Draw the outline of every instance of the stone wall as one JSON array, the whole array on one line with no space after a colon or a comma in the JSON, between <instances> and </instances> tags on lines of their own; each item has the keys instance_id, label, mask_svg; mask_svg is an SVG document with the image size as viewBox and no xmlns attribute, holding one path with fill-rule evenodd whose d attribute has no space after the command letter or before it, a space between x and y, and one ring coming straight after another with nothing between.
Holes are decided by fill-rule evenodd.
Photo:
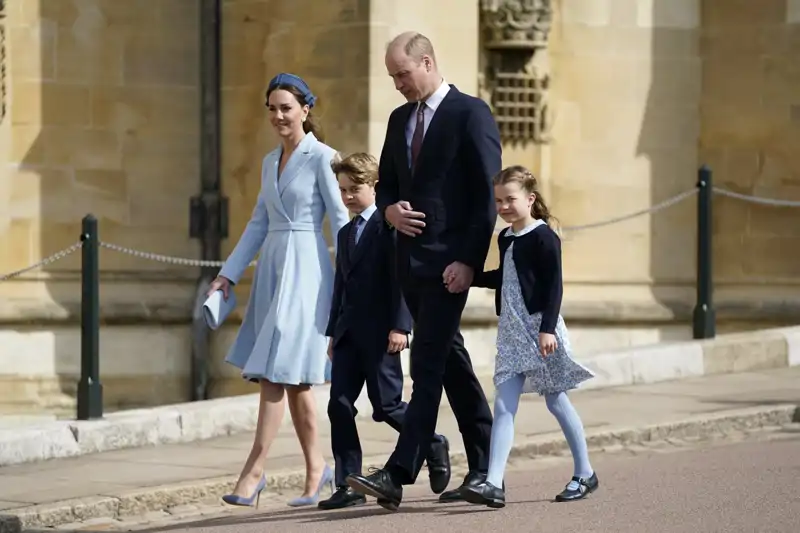
<instances>
[{"instance_id":1,"label":"stone wall","mask_svg":"<svg viewBox=\"0 0 800 533\"><path fill-rule=\"evenodd\" d=\"M137 2L109 0L20 0L6 3L6 51L7 113L3 120L0 166L0 269L3 273L29 265L78 241L81 218L90 211L98 218L102 239L146 251L195 258L198 246L188 238L188 199L198 188L198 90L197 3L192 0L157 0L144 8ZM101 365L104 381L129 383L105 389L109 406L184 400L189 389L183 383L189 355L184 346L176 350L175 341L186 337L185 326L170 328L170 321L186 321L193 300L195 271L106 252L101 254L102 276L101 304L105 321L127 322L157 319L164 324L144 330L133 326L103 327ZM79 361L79 336L75 324L80 297L78 253L16 280L0 283L0 320L4 323L0 345L0 400L4 410L55 409L72 402Z\"/></svg>"},{"instance_id":2,"label":"stone wall","mask_svg":"<svg viewBox=\"0 0 800 533\"><path fill-rule=\"evenodd\" d=\"M553 211L565 227L602 221L644 209L695 186L701 81L701 62L699 54L700 12L699 1L563 0L555 3L557 11L552 36L551 56L555 118L550 163L550 192ZM565 315L574 321L592 324L613 321L648 329L651 342L688 335L688 328L666 328L676 317L685 319L693 306L695 203L688 200L665 211L600 228L564 233Z\"/></svg>"},{"instance_id":3,"label":"stone wall","mask_svg":"<svg viewBox=\"0 0 800 533\"><path fill-rule=\"evenodd\" d=\"M796 0L761 0L757 3L740 0L703 0L702 16L704 23L701 46L704 67L702 83L700 157L712 167L716 185L744 194L787 200L800 200L800 29L800 3ZM800 299L800 223L800 209L747 204L736 199L716 197L714 207L714 270L718 291L718 301L723 313L759 317L793 317L796 323L800 315L797 304Z\"/></svg>"}]
</instances>

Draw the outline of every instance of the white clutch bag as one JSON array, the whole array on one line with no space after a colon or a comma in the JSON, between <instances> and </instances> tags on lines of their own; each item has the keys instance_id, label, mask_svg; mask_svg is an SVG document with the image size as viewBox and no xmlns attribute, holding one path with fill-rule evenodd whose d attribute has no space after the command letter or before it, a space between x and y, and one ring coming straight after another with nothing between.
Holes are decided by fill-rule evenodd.
<instances>
[{"instance_id":1,"label":"white clutch bag","mask_svg":"<svg viewBox=\"0 0 800 533\"><path fill-rule=\"evenodd\" d=\"M230 313L236 306L236 298L233 290L229 290L229 295L227 300L224 299L223 294L221 290L217 290L206 300L203 306L203 313L206 323L211 329L216 330L225 320Z\"/></svg>"}]
</instances>

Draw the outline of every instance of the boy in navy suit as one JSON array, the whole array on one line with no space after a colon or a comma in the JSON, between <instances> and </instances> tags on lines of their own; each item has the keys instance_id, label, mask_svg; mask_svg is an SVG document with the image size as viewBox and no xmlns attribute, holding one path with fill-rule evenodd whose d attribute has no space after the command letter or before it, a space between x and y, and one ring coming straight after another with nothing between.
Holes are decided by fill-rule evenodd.
<instances>
[{"instance_id":1,"label":"boy in navy suit","mask_svg":"<svg viewBox=\"0 0 800 533\"><path fill-rule=\"evenodd\" d=\"M395 232L385 223L375 204L375 185L378 179L378 163L374 157L365 153L356 153L332 163L332 168L337 177L343 202L354 216L339 232L334 286L330 316L326 334L330 338L328 352L332 362L330 398L328 406L337 490L329 499L319 502L320 509L337 509L366 503L365 497L349 488L346 482L347 475L361 473L362 453L355 418L357 411L354 405L365 383L375 422L385 422L399 432L402 426L407 404L402 400L403 380L400 352L407 347L412 321L396 278L394 256ZM431 487L435 493L441 493L450 481L449 444L443 436L435 435L427 456Z\"/></svg>"}]
</instances>

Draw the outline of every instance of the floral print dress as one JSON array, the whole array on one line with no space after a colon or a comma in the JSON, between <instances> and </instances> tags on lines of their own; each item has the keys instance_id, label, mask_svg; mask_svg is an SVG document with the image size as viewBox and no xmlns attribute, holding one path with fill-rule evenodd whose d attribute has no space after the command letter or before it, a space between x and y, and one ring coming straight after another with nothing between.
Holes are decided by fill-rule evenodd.
<instances>
[{"instance_id":1,"label":"floral print dress","mask_svg":"<svg viewBox=\"0 0 800 533\"><path fill-rule=\"evenodd\" d=\"M572 359L568 332L563 318L559 315L555 331L557 346L555 352L545 357L541 355L539 344L539 331L542 319L542 313L529 314L525 305L513 257L513 241L505 253L501 298L501 310L498 327L497 354L495 365L494 382L495 388L515 375L522 374L526 377L523 392L536 392L541 395L555 394L576 388L580 383L595 376L592 372ZM528 233L546 222L539 220L515 234L508 229L509 235L517 237Z\"/></svg>"}]
</instances>

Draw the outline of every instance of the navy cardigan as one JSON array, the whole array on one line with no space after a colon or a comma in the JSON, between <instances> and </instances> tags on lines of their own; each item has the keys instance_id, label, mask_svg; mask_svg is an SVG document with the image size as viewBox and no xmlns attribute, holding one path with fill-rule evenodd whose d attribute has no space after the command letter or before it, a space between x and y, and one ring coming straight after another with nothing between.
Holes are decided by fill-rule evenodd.
<instances>
[{"instance_id":1,"label":"navy cardigan","mask_svg":"<svg viewBox=\"0 0 800 533\"><path fill-rule=\"evenodd\" d=\"M561 267L561 244L558 236L548 225L544 224L519 237L510 236L509 228L504 229L498 237L500 264L499 269L475 274L472 286L495 289L495 304L497 316L501 312L503 272L506 251L513 240L514 246L512 253L526 308L530 315L541 311L542 317L540 332L553 334L558 320L563 294L563 287Z\"/></svg>"}]
</instances>

